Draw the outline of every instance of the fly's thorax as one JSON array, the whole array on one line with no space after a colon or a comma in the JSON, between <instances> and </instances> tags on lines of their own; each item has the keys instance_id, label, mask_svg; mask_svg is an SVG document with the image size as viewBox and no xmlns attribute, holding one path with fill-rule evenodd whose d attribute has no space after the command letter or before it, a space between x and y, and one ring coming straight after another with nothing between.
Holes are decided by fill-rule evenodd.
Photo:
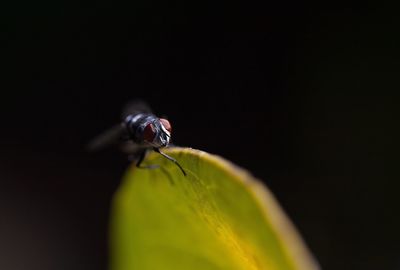
<instances>
[{"instance_id":1,"label":"fly's thorax","mask_svg":"<svg viewBox=\"0 0 400 270\"><path fill-rule=\"evenodd\" d=\"M149 146L158 148L168 146L170 139L171 134L169 133L170 128L169 126L167 130L160 119L155 116L151 114L139 113L140 114L130 115L126 117L124 122L126 126L131 139L136 143Z\"/></svg>"},{"instance_id":2,"label":"fly's thorax","mask_svg":"<svg viewBox=\"0 0 400 270\"><path fill-rule=\"evenodd\" d=\"M139 113L137 114L129 115L125 118L124 122L126 126L127 131L129 135L130 139L137 143L143 143L143 133L146 126L153 121L156 117L150 114L143 113Z\"/></svg>"}]
</instances>

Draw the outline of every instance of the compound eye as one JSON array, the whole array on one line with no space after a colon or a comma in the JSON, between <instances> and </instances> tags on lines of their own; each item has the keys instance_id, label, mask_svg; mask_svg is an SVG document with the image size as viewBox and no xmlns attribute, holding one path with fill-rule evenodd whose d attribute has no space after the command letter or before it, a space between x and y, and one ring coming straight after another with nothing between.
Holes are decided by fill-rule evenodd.
<instances>
[{"instance_id":1,"label":"compound eye","mask_svg":"<svg viewBox=\"0 0 400 270\"><path fill-rule=\"evenodd\" d=\"M150 123L144 128L143 137L144 141L151 142L153 142L154 139L156 134L154 126Z\"/></svg>"},{"instance_id":2,"label":"compound eye","mask_svg":"<svg viewBox=\"0 0 400 270\"><path fill-rule=\"evenodd\" d=\"M160 118L160 121L161 123L167 131L171 133L172 131L171 125L169 121L166 119Z\"/></svg>"}]
</instances>

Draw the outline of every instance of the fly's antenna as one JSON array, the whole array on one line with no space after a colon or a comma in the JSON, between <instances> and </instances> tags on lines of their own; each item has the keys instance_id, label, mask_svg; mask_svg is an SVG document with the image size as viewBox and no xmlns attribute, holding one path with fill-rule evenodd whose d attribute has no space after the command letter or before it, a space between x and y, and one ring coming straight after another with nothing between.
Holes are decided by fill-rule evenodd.
<instances>
[{"instance_id":1,"label":"fly's antenna","mask_svg":"<svg viewBox=\"0 0 400 270\"><path fill-rule=\"evenodd\" d=\"M156 152L160 154L164 157L171 161L176 165L177 165L183 174L185 176L186 176L186 172L184 170L178 162L178 161L173 158L162 152L161 152L159 148L153 148L155 152Z\"/></svg>"}]
</instances>

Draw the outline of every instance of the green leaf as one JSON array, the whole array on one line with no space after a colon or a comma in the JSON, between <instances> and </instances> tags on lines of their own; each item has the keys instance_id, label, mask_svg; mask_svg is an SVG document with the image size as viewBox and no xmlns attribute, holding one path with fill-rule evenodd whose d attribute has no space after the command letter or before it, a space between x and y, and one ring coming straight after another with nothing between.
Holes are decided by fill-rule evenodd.
<instances>
[{"instance_id":1,"label":"green leaf","mask_svg":"<svg viewBox=\"0 0 400 270\"><path fill-rule=\"evenodd\" d=\"M152 153L146 158L145 163L161 165L159 169L139 169L132 165L127 171L121 186L115 195L112 208L111 231L111 270L181 270L223 270L247 270L266 269L270 270L297 269L319 269L292 225L285 215L268 189L244 170L219 157L201 151L184 148L167 148L165 152L178 160L187 173L186 178L175 164L156 153Z\"/></svg>"}]
</instances>

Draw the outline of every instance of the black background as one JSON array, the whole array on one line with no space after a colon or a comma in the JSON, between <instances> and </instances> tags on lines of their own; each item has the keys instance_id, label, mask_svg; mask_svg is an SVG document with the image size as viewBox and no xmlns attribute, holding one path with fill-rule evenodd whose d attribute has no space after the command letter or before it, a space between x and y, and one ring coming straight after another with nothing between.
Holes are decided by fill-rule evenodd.
<instances>
[{"instance_id":1,"label":"black background","mask_svg":"<svg viewBox=\"0 0 400 270\"><path fill-rule=\"evenodd\" d=\"M399 253L398 146L398 104L395 93L399 88L399 21L395 8L383 2L357 4L336 2L317 5L301 1L257 4L251 3L161 2L140 1L129 5L101 2L89 4L33 3L10 6L2 10L1 59L2 66L0 156L0 269L107 269L107 231L110 200L128 163L124 156L112 150L93 155L84 152L84 145L95 135L119 121L121 107L134 97L148 101L158 115L167 115L174 127L174 142L220 155L251 171L270 187L296 225L324 269L400 269Z\"/></svg>"}]
</instances>

